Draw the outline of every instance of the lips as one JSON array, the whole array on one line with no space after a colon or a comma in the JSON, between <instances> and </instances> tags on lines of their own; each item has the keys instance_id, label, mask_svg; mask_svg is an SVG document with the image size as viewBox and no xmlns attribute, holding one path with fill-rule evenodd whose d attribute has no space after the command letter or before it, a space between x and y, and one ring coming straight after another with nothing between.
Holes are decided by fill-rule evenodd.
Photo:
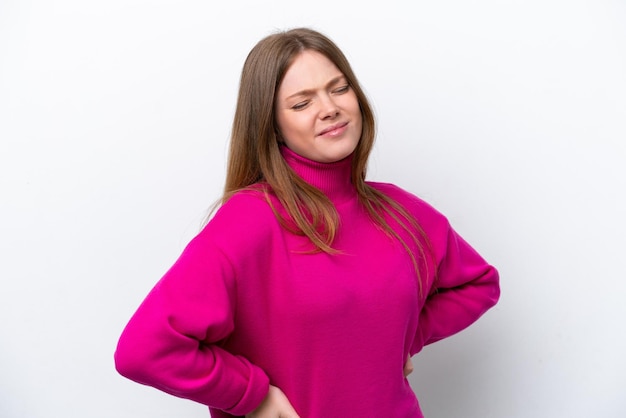
<instances>
[{"instance_id":1,"label":"lips","mask_svg":"<svg viewBox=\"0 0 626 418\"><path fill-rule=\"evenodd\" d=\"M349 122L343 122L328 127L321 131L318 135L318 136L322 136L340 130L345 127L348 123Z\"/></svg>"}]
</instances>

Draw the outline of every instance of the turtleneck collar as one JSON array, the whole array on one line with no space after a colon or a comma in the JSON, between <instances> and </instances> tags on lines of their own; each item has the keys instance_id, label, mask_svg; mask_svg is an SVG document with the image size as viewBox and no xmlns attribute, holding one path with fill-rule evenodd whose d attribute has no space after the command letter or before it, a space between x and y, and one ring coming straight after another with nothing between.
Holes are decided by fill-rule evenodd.
<instances>
[{"instance_id":1,"label":"turtleneck collar","mask_svg":"<svg viewBox=\"0 0 626 418\"><path fill-rule=\"evenodd\" d=\"M357 191L351 182L351 174L352 154L340 161L329 163L316 162L297 154L287 147L283 145L281 148L281 153L287 163L294 171L298 175L308 183L321 191L335 204L339 203L355 196Z\"/></svg>"}]
</instances>

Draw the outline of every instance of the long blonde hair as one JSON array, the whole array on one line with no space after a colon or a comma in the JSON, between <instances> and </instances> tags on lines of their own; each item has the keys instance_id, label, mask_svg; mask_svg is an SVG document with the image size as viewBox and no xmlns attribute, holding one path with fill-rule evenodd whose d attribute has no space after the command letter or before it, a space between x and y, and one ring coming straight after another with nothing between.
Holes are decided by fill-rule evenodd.
<instances>
[{"instance_id":1,"label":"long blonde hair","mask_svg":"<svg viewBox=\"0 0 626 418\"><path fill-rule=\"evenodd\" d=\"M256 44L250 52L244 64L241 76L237 104L232 128L225 186L220 203L224 203L236 192L258 183L265 183L284 208L295 226L294 232L308 237L317 250L332 253L337 252L332 246L339 222L335 207L323 193L300 178L288 165L280 152L274 108L277 91L286 72L297 56L305 49L321 53L338 67L355 93L360 105L362 117L362 135L352 157L351 179L360 200L375 223L400 242L409 254L415 267L417 274L421 276L419 264L427 269L426 252L417 235L428 245L426 235L415 219L397 202L365 183L367 162L375 140L375 119L368 100L342 51L330 39L318 32L307 28L297 28L267 36ZM398 233L391 228L384 216L390 216L408 233L417 248L418 254L414 253ZM286 226L285 220L274 210L280 221Z\"/></svg>"}]
</instances>

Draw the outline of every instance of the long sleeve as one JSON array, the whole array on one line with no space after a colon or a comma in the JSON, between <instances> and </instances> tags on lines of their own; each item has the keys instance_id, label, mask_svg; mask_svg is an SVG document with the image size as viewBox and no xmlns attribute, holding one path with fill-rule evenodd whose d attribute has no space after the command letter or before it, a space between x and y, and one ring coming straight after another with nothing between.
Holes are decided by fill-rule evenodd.
<instances>
[{"instance_id":1,"label":"long sleeve","mask_svg":"<svg viewBox=\"0 0 626 418\"><path fill-rule=\"evenodd\" d=\"M228 258L213 241L210 233L205 230L191 241L178 260L151 291L129 322L121 335L115 355L116 367L119 373L132 380L155 387L176 396L190 399L235 415L244 415L258 406L268 391L269 380L265 372L242 356L233 355L219 346L232 332L234 327L233 311L236 300L234 270Z\"/></svg>"},{"instance_id":2,"label":"long sleeve","mask_svg":"<svg viewBox=\"0 0 626 418\"><path fill-rule=\"evenodd\" d=\"M267 393L270 383L282 389L300 416L309 418L344 417L422 417L416 396L401 371L407 356L420 350L422 346L455 333L472 323L498 299L498 274L451 229L445 217L419 198L390 184L373 185L402 205L419 222L433 247L431 266L424 274L420 293L412 260L405 248L376 225L359 200L350 180L351 160L331 164L311 162L293 156L286 160L305 178L332 198L341 221L334 243L339 253L311 252L308 239L285 228L273 212L282 208L275 198L268 203L264 190L239 192L229 199L148 295L123 331L115 357L119 372L133 380L209 406L213 417L233 418L253 411ZM413 236L390 218L389 223L410 246L423 235Z\"/></svg>"},{"instance_id":3,"label":"long sleeve","mask_svg":"<svg viewBox=\"0 0 626 418\"><path fill-rule=\"evenodd\" d=\"M420 314L418 332L410 354L414 354L422 349L425 345L430 344L459 332L470 325L497 303L500 293L498 271L483 259L472 247L449 226L446 220L447 232L444 230L441 238L433 237L433 248L436 253L437 259L436 274L433 285Z\"/></svg>"}]
</instances>

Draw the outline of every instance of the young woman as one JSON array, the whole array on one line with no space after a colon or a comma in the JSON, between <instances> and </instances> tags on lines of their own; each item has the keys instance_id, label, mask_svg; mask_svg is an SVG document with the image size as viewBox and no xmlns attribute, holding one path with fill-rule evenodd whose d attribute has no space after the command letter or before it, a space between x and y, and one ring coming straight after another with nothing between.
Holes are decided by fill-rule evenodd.
<instances>
[{"instance_id":1,"label":"young woman","mask_svg":"<svg viewBox=\"0 0 626 418\"><path fill-rule=\"evenodd\" d=\"M410 370L410 357L429 344L456 333L470 325L499 300L498 273L452 229L445 217L419 198L391 184L365 181L366 166L376 133L371 108L345 56L330 39L311 29L296 29L267 36L252 49L244 65L232 133L226 185L220 208L141 304L121 335L115 356L117 371L130 379L209 406L214 418L240 416L266 418L422 417L418 401L405 376Z\"/></svg>"}]
</instances>

